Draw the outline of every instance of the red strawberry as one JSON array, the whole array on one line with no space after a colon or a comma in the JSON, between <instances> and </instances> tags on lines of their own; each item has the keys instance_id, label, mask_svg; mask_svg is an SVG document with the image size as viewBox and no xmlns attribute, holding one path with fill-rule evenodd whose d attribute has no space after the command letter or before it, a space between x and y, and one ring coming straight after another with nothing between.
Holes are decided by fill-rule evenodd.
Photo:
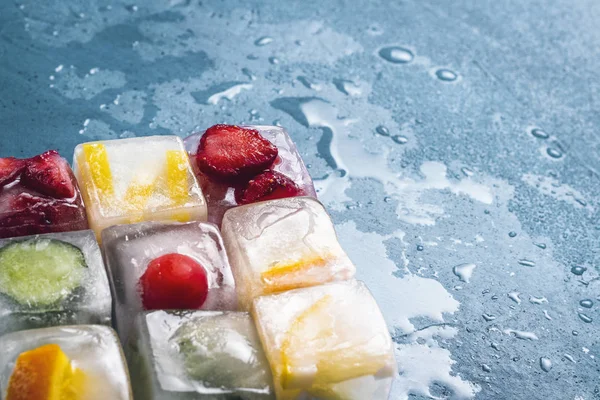
<instances>
[{"instance_id":1,"label":"red strawberry","mask_svg":"<svg viewBox=\"0 0 600 400\"><path fill-rule=\"evenodd\" d=\"M31 188L43 194L58 198L69 198L74 196L75 192L68 163L55 150L51 150L27 160L27 166L22 179L25 184Z\"/></svg>"},{"instance_id":2,"label":"red strawberry","mask_svg":"<svg viewBox=\"0 0 600 400\"><path fill-rule=\"evenodd\" d=\"M19 159L12 157L5 158L0 158L0 188L17 178L17 176L21 173L25 166L25 160Z\"/></svg>"},{"instance_id":3,"label":"red strawberry","mask_svg":"<svg viewBox=\"0 0 600 400\"><path fill-rule=\"evenodd\" d=\"M295 183L288 177L276 171L267 170L252 179L243 187L238 188L235 193L238 204L247 204L259 201L270 200L302 195L301 191Z\"/></svg>"},{"instance_id":4,"label":"red strawberry","mask_svg":"<svg viewBox=\"0 0 600 400\"><path fill-rule=\"evenodd\" d=\"M164 309L199 309L204 303L207 297L209 288L205 269L191 257L176 253L171 253L159 257L151 261L139 281L142 293L142 302L145 310Z\"/></svg>"},{"instance_id":5,"label":"red strawberry","mask_svg":"<svg viewBox=\"0 0 600 400\"><path fill-rule=\"evenodd\" d=\"M278 148L262 136L256 130L230 125L214 125L206 130L199 143L196 158L197 165L202 172L214 180L225 182L231 182L247 180L272 165L278 154Z\"/></svg>"}]
</instances>

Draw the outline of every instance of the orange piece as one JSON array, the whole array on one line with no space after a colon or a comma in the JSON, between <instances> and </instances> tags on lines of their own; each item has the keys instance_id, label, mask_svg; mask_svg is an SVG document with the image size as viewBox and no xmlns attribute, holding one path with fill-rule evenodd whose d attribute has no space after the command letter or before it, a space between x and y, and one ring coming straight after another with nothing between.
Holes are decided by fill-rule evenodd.
<instances>
[{"instance_id":1,"label":"orange piece","mask_svg":"<svg viewBox=\"0 0 600 400\"><path fill-rule=\"evenodd\" d=\"M261 279L265 286L265 294L294 289L307 286L311 277L304 273L313 268L321 268L326 266L329 260L321 256L314 256L300 259L300 260L288 263L278 263L267 270L261 273Z\"/></svg>"},{"instance_id":2,"label":"orange piece","mask_svg":"<svg viewBox=\"0 0 600 400\"><path fill-rule=\"evenodd\" d=\"M81 370L72 367L69 359L57 344L48 344L20 354L16 361L16 365L10 378L7 393L6 400L77 400L82 398L83 386L85 376Z\"/></svg>"}]
</instances>

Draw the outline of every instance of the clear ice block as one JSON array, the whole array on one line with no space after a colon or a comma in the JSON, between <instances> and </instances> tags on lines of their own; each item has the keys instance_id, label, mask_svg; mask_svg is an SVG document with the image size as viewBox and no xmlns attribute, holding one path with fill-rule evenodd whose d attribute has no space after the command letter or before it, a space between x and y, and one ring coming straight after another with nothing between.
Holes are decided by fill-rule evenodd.
<instances>
[{"instance_id":1,"label":"clear ice block","mask_svg":"<svg viewBox=\"0 0 600 400\"><path fill-rule=\"evenodd\" d=\"M45 233L80 230L88 229L88 225L86 213L78 185L68 163L54 151L50 151L28 159L0 158L0 238L4 238ZM41 185L39 180L30 178L32 169L36 168L43 177L44 181ZM57 176L54 184L48 177ZM49 168L52 174L48 173Z\"/></svg>"},{"instance_id":2,"label":"clear ice block","mask_svg":"<svg viewBox=\"0 0 600 400\"><path fill-rule=\"evenodd\" d=\"M271 373L250 315L242 312L184 311L154 311L141 314L137 320L136 344L127 347L126 352L131 368L136 398L148 400L195 400L259 400L274 399Z\"/></svg>"},{"instance_id":3,"label":"clear ice block","mask_svg":"<svg viewBox=\"0 0 600 400\"><path fill-rule=\"evenodd\" d=\"M275 145L279 151L277 159L271 169L285 175L293 181L300 189L300 196L308 196L316 198L316 194L312 180L296 147L285 129L277 126L242 126L246 128L257 130L265 138ZM200 183L207 202L208 210L208 221L220 226L224 213L229 209L238 205L235 196L235 186L212 181L198 169L195 159L200 139L204 133L200 131L184 139L185 146L190 155L191 162L195 173Z\"/></svg>"},{"instance_id":4,"label":"clear ice block","mask_svg":"<svg viewBox=\"0 0 600 400\"><path fill-rule=\"evenodd\" d=\"M93 232L89 230L83 231L54 233L0 240L0 334L14 331L60 325L91 324L111 325L111 294L101 254Z\"/></svg>"},{"instance_id":5,"label":"clear ice block","mask_svg":"<svg viewBox=\"0 0 600 400\"><path fill-rule=\"evenodd\" d=\"M208 310L234 310L238 307L234 281L229 262L220 233L214 224L200 222L178 223L144 222L139 224L114 226L105 230L102 235L104 250L111 282L114 287L116 326L123 343L127 342L130 329L136 315L143 310L139 280L146 270L150 261L165 254L176 253L188 256L200 263L206 271L208 280L208 295L201 309Z\"/></svg>"},{"instance_id":6,"label":"clear ice block","mask_svg":"<svg viewBox=\"0 0 600 400\"><path fill-rule=\"evenodd\" d=\"M181 139L175 136L152 136L146 137L85 143L77 146L74 155L74 170L80 185L87 210L90 227L96 231L98 239L102 230L108 226L153 220L186 222L192 220L206 220L206 204L202 192L193 172Z\"/></svg>"},{"instance_id":7,"label":"clear ice block","mask_svg":"<svg viewBox=\"0 0 600 400\"><path fill-rule=\"evenodd\" d=\"M313 198L296 197L268 201L236 207L227 211L223 219L222 232L232 267L238 292L238 299L242 308L248 311L252 300L257 296L303 287L321 284L330 281L350 279L355 274L355 267L339 244L333 225L323 206Z\"/></svg>"},{"instance_id":8,"label":"clear ice block","mask_svg":"<svg viewBox=\"0 0 600 400\"><path fill-rule=\"evenodd\" d=\"M29 330L11 333L0 338L0 399L5 399L10 378L14 370L18 356L24 352L36 349L43 345L52 344L58 345L71 361L71 365L83 372L83 400L131 400L132 396L126 363L116 334L111 328L95 325L79 325Z\"/></svg>"},{"instance_id":9,"label":"clear ice block","mask_svg":"<svg viewBox=\"0 0 600 400\"><path fill-rule=\"evenodd\" d=\"M276 393L279 400L303 399L311 396L323 400L387 400L396 369L392 341L381 312L371 294L362 282L350 280L259 297L254 300L253 313L259 335L273 372Z\"/></svg>"}]
</instances>

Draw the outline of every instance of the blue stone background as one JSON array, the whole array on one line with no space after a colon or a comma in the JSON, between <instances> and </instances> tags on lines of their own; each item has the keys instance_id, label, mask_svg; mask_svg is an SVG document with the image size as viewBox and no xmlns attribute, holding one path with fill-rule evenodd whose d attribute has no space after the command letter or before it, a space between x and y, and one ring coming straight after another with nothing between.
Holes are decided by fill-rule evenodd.
<instances>
[{"instance_id":1,"label":"blue stone background","mask_svg":"<svg viewBox=\"0 0 600 400\"><path fill-rule=\"evenodd\" d=\"M292 135L336 224L340 239L377 299L394 336L399 368L391 399L600 399L598 323L599 271L600 70L600 3L591 0L503 1L308 1L293 3L274 1L166 1L123 2L46 0L0 3L0 156L30 156L54 147L70 160L74 146L85 141L165 134L186 135L216 123L282 124Z\"/></svg>"}]
</instances>

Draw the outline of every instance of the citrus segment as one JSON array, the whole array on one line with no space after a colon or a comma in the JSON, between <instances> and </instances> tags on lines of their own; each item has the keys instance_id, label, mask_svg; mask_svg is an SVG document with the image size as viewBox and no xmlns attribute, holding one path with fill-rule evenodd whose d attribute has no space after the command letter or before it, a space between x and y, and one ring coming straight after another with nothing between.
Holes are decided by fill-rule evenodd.
<instances>
[{"instance_id":1,"label":"citrus segment","mask_svg":"<svg viewBox=\"0 0 600 400\"><path fill-rule=\"evenodd\" d=\"M15 368L9 380L6 400L77 400L82 398L83 387L85 378L83 372L72 367L69 359L57 344L48 344L21 354L17 359Z\"/></svg>"},{"instance_id":2,"label":"citrus segment","mask_svg":"<svg viewBox=\"0 0 600 400\"><path fill-rule=\"evenodd\" d=\"M167 182L169 196L172 202L176 205L182 205L186 203L189 196L188 189L189 191L188 172L189 160L186 152L179 150L168 150L166 154Z\"/></svg>"},{"instance_id":3,"label":"citrus segment","mask_svg":"<svg viewBox=\"0 0 600 400\"><path fill-rule=\"evenodd\" d=\"M265 293L270 293L292 289L306 286L311 277L304 273L311 269L325 267L328 263L328 259L319 255L317 256L306 257L296 261L288 262L279 262L267 270L261 273L261 280L265 286ZM300 277L303 279L295 279Z\"/></svg>"},{"instance_id":4,"label":"citrus segment","mask_svg":"<svg viewBox=\"0 0 600 400\"><path fill-rule=\"evenodd\" d=\"M90 177L94 185L99 192L102 192L103 196L111 196L114 194L113 179L111 171L106 146L100 143L89 143L83 145L83 150L86 162L90 173Z\"/></svg>"}]
</instances>

